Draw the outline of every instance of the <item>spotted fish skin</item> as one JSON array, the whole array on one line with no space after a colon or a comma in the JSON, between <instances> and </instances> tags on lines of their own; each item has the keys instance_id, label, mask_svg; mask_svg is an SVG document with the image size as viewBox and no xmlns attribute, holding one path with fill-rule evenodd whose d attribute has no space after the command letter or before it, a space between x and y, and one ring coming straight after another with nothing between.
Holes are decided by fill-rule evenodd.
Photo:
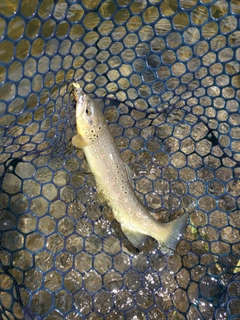
<instances>
[{"instance_id":1,"label":"spotted fish skin","mask_svg":"<svg viewBox=\"0 0 240 320\"><path fill-rule=\"evenodd\" d=\"M98 192L104 199L112 210L115 218L121 225L122 230L135 247L141 249L145 242L146 236L150 236L154 238L158 241L165 244L168 248L175 249L178 240L185 228L187 223L188 215L184 215L174 221L167 223L161 223L153 218L148 210L139 200L136 196L130 180L128 171L125 163L121 158L119 151L109 129L106 119L94 100L90 98L87 94L84 94L78 84L74 84L74 96L76 100L76 122L78 134L73 137L72 142L75 147L82 148L91 171L93 173L96 183Z\"/></svg>"}]
</instances>

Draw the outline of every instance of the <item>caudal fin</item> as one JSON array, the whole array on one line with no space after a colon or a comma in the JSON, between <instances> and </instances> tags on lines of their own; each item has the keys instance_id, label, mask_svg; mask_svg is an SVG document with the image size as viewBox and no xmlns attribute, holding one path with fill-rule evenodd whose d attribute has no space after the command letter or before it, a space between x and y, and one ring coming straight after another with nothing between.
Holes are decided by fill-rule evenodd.
<instances>
[{"instance_id":1,"label":"caudal fin","mask_svg":"<svg viewBox=\"0 0 240 320\"><path fill-rule=\"evenodd\" d=\"M175 250L176 246L186 227L189 215L188 214L184 214L184 215L180 217L175 220L168 223L164 224L164 228L165 226L167 233L166 231L167 236L163 241L166 246L167 247L171 249Z\"/></svg>"}]
</instances>

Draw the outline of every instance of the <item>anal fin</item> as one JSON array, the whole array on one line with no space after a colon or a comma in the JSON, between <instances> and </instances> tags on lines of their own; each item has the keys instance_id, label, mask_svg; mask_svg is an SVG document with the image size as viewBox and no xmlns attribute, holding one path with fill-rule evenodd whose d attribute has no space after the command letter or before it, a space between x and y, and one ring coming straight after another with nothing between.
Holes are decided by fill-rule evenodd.
<instances>
[{"instance_id":1,"label":"anal fin","mask_svg":"<svg viewBox=\"0 0 240 320\"><path fill-rule=\"evenodd\" d=\"M102 205L106 204L107 203L106 198L102 190L101 189L97 187L98 196L97 196L99 204Z\"/></svg>"},{"instance_id":2,"label":"anal fin","mask_svg":"<svg viewBox=\"0 0 240 320\"><path fill-rule=\"evenodd\" d=\"M131 243L137 248L140 249L143 247L146 242L147 236L143 234L136 232L133 231L127 228L129 227L122 225L121 224L121 228L123 232Z\"/></svg>"}]
</instances>

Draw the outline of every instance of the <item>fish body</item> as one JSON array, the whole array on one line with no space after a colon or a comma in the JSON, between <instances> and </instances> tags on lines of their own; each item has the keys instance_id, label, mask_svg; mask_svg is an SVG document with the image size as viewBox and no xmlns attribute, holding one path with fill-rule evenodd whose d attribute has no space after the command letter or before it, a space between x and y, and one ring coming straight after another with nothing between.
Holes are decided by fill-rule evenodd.
<instances>
[{"instance_id":1,"label":"fish body","mask_svg":"<svg viewBox=\"0 0 240 320\"><path fill-rule=\"evenodd\" d=\"M130 180L129 171L127 166L121 158L119 151L109 129L106 119L94 100L87 95L82 93L82 91L78 84L74 84L74 96L76 100L76 122L78 134L73 137L72 142L77 148L82 148L91 171L93 173L96 183L98 192L104 199L112 210L115 218L121 225L122 230L127 237L135 247L141 249L146 239L146 236L150 236L174 250L178 240L185 228L188 218L187 214L169 223L162 223L154 219L147 208L146 209L136 196Z\"/></svg>"}]
</instances>

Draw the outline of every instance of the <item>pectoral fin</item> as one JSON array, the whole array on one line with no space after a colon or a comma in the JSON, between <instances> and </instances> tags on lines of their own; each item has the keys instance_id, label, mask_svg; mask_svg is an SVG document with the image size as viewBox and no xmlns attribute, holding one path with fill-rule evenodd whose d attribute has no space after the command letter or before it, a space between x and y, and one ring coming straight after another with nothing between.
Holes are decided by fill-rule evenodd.
<instances>
[{"instance_id":1,"label":"pectoral fin","mask_svg":"<svg viewBox=\"0 0 240 320\"><path fill-rule=\"evenodd\" d=\"M137 232L135 232L127 228L127 226L120 225L123 232L131 243L137 248L140 249L144 246L145 242L146 242L147 236Z\"/></svg>"},{"instance_id":2,"label":"pectoral fin","mask_svg":"<svg viewBox=\"0 0 240 320\"><path fill-rule=\"evenodd\" d=\"M76 147L81 149L86 146L87 146L87 144L82 138L79 134L74 136L73 136L72 140L72 144Z\"/></svg>"}]
</instances>

